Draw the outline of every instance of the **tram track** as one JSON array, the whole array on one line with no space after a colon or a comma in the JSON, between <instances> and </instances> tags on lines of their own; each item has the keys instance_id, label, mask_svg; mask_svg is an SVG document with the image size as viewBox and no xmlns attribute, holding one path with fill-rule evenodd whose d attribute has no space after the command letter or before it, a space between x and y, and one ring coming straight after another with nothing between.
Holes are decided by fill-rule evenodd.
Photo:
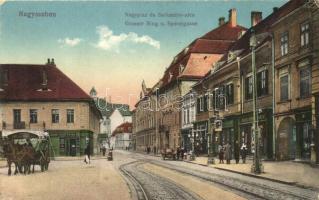
<instances>
[{"instance_id":1,"label":"tram track","mask_svg":"<svg viewBox=\"0 0 319 200\"><path fill-rule=\"evenodd\" d=\"M179 173L195 177L201 180L207 181L221 186L227 189L227 188L243 197L250 199L265 199L270 200L274 199L278 200L295 199L304 199L309 200L318 199L318 192L316 191L299 188L298 187L280 183L273 183L272 182L273 186L267 184L266 185L267 181L263 181L259 183L251 181L246 181L236 178L230 177L226 177L222 175L194 170L176 166L172 164L162 162L153 160L148 160L149 163L172 170ZM282 187L277 187L280 185Z\"/></svg>"},{"instance_id":2,"label":"tram track","mask_svg":"<svg viewBox=\"0 0 319 200\"><path fill-rule=\"evenodd\" d=\"M143 165L147 163L147 162L139 160L121 165L119 168L123 174L130 182L132 186L130 189L134 189L138 200L143 200L147 199L158 200L174 199L179 200L179 199L188 200L199 200L203 199L198 196L198 195L191 192L182 186L167 179L167 178L159 176L153 173L149 172L143 168Z\"/></svg>"},{"instance_id":3,"label":"tram track","mask_svg":"<svg viewBox=\"0 0 319 200\"><path fill-rule=\"evenodd\" d=\"M129 171L125 169L126 166L134 163L139 161L135 161L133 162L121 165L119 168L119 169L126 178L130 181L132 187L134 187L129 189L136 191L133 193L135 193L137 200L149 200L148 196L145 191L141 184L139 182L135 177L131 175Z\"/></svg>"}]
</instances>

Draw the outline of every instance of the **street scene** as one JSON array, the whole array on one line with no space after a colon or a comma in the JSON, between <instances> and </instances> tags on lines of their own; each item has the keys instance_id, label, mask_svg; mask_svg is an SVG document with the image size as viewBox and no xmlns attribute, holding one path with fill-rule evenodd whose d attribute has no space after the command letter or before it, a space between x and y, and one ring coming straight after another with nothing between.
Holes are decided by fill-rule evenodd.
<instances>
[{"instance_id":1,"label":"street scene","mask_svg":"<svg viewBox=\"0 0 319 200\"><path fill-rule=\"evenodd\" d=\"M51 162L50 170L43 175L37 167L34 175L28 176L24 176L18 175L14 177L6 176L7 168L0 167L1 184L1 188L6 188L0 192L1 199L222 199L317 199L318 194L318 190L309 187L301 187L296 184L283 181L257 178L201 165L180 161L163 161L160 157L142 154L138 154L121 150L114 150L114 159L111 163L102 157L94 157L91 161L90 165L83 164L83 159L61 157ZM285 177L287 180L291 177Z\"/></svg>"},{"instance_id":2,"label":"street scene","mask_svg":"<svg viewBox=\"0 0 319 200\"><path fill-rule=\"evenodd\" d=\"M304 199L319 200L319 0L237 1L117 1L0 1L0 200L67 199L149 200L234 199Z\"/></svg>"}]
</instances>

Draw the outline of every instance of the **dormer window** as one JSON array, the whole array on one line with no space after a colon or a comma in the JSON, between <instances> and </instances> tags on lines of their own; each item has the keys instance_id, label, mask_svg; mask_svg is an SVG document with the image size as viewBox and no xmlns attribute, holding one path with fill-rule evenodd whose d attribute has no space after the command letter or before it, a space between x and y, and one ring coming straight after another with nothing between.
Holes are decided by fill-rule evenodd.
<instances>
[{"instance_id":1,"label":"dormer window","mask_svg":"<svg viewBox=\"0 0 319 200\"><path fill-rule=\"evenodd\" d=\"M43 86L47 86L47 82L48 82L47 78L47 74L45 70L43 70L42 73L42 84Z\"/></svg>"}]
</instances>

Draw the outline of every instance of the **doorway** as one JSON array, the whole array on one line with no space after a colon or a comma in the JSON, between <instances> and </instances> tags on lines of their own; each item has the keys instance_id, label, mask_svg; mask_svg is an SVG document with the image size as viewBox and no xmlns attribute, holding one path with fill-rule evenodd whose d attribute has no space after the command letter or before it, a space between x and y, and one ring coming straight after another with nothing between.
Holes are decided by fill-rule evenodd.
<instances>
[{"instance_id":1,"label":"doorway","mask_svg":"<svg viewBox=\"0 0 319 200\"><path fill-rule=\"evenodd\" d=\"M70 149L69 148L70 156L76 156L76 139L70 139L70 143L69 147Z\"/></svg>"}]
</instances>

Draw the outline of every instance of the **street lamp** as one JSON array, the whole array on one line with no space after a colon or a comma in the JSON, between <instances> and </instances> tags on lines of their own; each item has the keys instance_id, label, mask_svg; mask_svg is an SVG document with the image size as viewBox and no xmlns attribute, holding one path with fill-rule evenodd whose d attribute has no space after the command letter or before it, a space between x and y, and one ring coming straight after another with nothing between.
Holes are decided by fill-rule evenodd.
<instances>
[{"instance_id":1,"label":"street lamp","mask_svg":"<svg viewBox=\"0 0 319 200\"><path fill-rule=\"evenodd\" d=\"M260 174L262 171L262 166L259 153L259 135L258 118L258 114L256 111L256 96L257 92L256 83L256 75L255 56L255 49L257 45L257 39L254 30L252 29L250 40L250 45L252 53L252 64L253 92L253 121L252 130L254 141L254 152L253 163L251 167L251 172L255 173L256 174Z\"/></svg>"}]
</instances>

